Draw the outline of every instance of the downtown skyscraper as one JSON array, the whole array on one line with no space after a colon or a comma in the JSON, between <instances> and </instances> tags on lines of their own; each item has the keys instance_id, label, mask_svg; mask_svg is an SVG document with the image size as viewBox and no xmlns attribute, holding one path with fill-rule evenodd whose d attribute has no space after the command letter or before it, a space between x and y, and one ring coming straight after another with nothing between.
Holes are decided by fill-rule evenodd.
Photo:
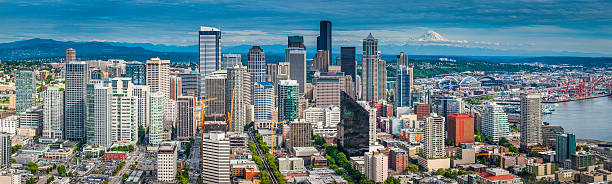
<instances>
[{"instance_id":1,"label":"downtown skyscraper","mask_svg":"<svg viewBox=\"0 0 612 184\"><path fill-rule=\"evenodd\" d=\"M199 40L199 72L200 76L199 87L199 96L205 96L205 80L203 80L207 75L221 68L222 57L221 52L221 32L219 29L211 27L205 27L203 26L200 28L198 42Z\"/></svg>"},{"instance_id":2,"label":"downtown skyscraper","mask_svg":"<svg viewBox=\"0 0 612 184\"><path fill-rule=\"evenodd\" d=\"M265 57L265 53L263 49L259 46L254 46L249 50L248 54L247 65L247 70L250 74L251 75L251 79L253 83L258 82L265 82L265 75L266 71L265 68L266 64Z\"/></svg>"},{"instance_id":3,"label":"downtown skyscraper","mask_svg":"<svg viewBox=\"0 0 612 184\"><path fill-rule=\"evenodd\" d=\"M363 40L362 69L363 68L361 80L362 84L362 90L361 94L363 100L368 101L377 101L382 98L385 98L384 94L379 94L380 81L379 68L380 57L381 57L380 53L378 50L378 40L373 37L371 33L370 33L367 38Z\"/></svg>"},{"instance_id":4,"label":"downtown skyscraper","mask_svg":"<svg viewBox=\"0 0 612 184\"><path fill-rule=\"evenodd\" d=\"M520 116L520 122L521 148L525 149L531 146L536 146L542 143L542 133L541 128L542 124L541 113L542 110L541 105L541 96L537 94L530 94L522 93L520 96L520 105L521 109Z\"/></svg>"},{"instance_id":5,"label":"downtown skyscraper","mask_svg":"<svg viewBox=\"0 0 612 184\"><path fill-rule=\"evenodd\" d=\"M493 141L497 142L503 137L508 135L509 131L508 116L504 111L502 106L496 104L496 103L491 102L486 104L483 110L482 117L481 130L483 134L487 137L491 137Z\"/></svg>"},{"instance_id":6,"label":"downtown skyscraper","mask_svg":"<svg viewBox=\"0 0 612 184\"><path fill-rule=\"evenodd\" d=\"M397 78L395 88L395 92L394 96L396 101L397 107L412 107L412 100L411 91L413 88L413 68L410 66L403 65L399 65L397 69Z\"/></svg>"},{"instance_id":7,"label":"downtown skyscraper","mask_svg":"<svg viewBox=\"0 0 612 184\"><path fill-rule=\"evenodd\" d=\"M357 81L356 74L356 65L357 67L356 58L356 51L355 47L341 47L341 61L340 59L341 70L345 75L350 76L351 76L351 80L353 81L352 86L352 88L356 90L356 85L355 85ZM357 94L356 91L353 91L353 94Z\"/></svg>"},{"instance_id":8,"label":"downtown skyscraper","mask_svg":"<svg viewBox=\"0 0 612 184\"><path fill-rule=\"evenodd\" d=\"M85 127L86 121L86 100L87 86L89 79L89 67L87 63L83 62L71 62L65 64L65 81L64 104L64 138L68 140L77 141L84 141L86 137Z\"/></svg>"},{"instance_id":9,"label":"downtown skyscraper","mask_svg":"<svg viewBox=\"0 0 612 184\"><path fill-rule=\"evenodd\" d=\"M159 92L163 92L168 99L170 96L170 77L169 73L170 67L170 60L162 60L159 58L152 58L146 61L146 71L147 69L146 78L146 83L150 88L151 93Z\"/></svg>"},{"instance_id":10,"label":"downtown skyscraper","mask_svg":"<svg viewBox=\"0 0 612 184\"><path fill-rule=\"evenodd\" d=\"M243 66L236 66L227 69L227 77L225 87L225 103L226 113L228 113L228 119L231 115L231 132L243 132L243 128L247 121L247 109L251 102L251 77L249 72L247 72L247 68Z\"/></svg>"},{"instance_id":11,"label":"downtown skyscraper","mask_svg":"<svg viewBox=\"0 0 612 184\"><path fill-rule=\"evenodd\" d=\"M289 70L283 70L287 69L279 63L279 70L278 74L281 75L285 73L285 72L289 73L289 79L296 80L299 85L299 89L301 94L303 94L305 90L306 80L307 80L306 73L307 66L306 57L306 50L302 48L296 47L285 48L285 61L289 63ZM284 79L280 79L281 77L277 80L286 80Z\"/></svg>"},{"instance_id":12,"label":"downtown skyscraper","mask_svg":"<svg viewBox=\"0 0 612 184\"><path fill-rule=\"evenodd\" d=\"M278 118L280 122L285 120L292 121L299 117L298 110L299 90L299 86L296 80L282 80L279 82L278 113L279 117Z\"/></svg>"},{"instance_id":13,"label":"downtown skyscraper","mask_svg":"<svg viewBox=\"0 0 612 184\"><path fill-rule=\"evenodd\" d=\"M64 102L64 92L57 87L49 87L43 94L43 137L48 138L56 138L61 139L63 138L64 108L63 106Z\"/></svg>"},{"instance_id":14,"label":"downtown skyscraper","mask_svg":"<svg viewBox=\"0 0 612 184\"><path fill-rule=\"evenodd\" d=\"M321 22L320 20L320 34L317 38L317 51L322 50L328 51L329 55L327 61L331 61L332 45L332 30L331 21L326 20L322 20Z\"/></svg>"},{"instance_id":15,"label":"downtown skyscraper","mask_svg":"<svg viewBox=\"0 0 612 184\"><path fill-rule=\"evenodd\" d=\"M113 142L112 137L113 133L111 133L112 129L112 113L111 104L113 103L112 98L112 89L102 82L97 83L92 83L87 85L87 124L86 128L87 140L87 144L92 145L106 146L110 146Z\"/></svg>"},{"instance_id":16,"label":"downtown skyscraper","mask_svg":"<svg viewBox=\"0 0 612 184\"><path fill-rule=\"evenodd\" d=\"M36 85L36 81L34 71L30 70L21 70L17 73L15 85L16 89L15 91L16 97L16 110L17 114L24 112L29 108L35 105L35 97L34 97Z\"/></svg>"}]
</instances>

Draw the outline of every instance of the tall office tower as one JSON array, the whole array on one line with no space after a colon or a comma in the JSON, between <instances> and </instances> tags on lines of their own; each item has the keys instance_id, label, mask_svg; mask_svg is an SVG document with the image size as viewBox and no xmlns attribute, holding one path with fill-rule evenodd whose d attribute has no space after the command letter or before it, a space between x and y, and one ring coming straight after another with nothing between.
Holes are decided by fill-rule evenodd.
<instances>
[{"instance_id":1,"label":"tall office tower","mask_svg":"<svg viewBox=\"0 0 612 184\"><path fill-rule=\"evenodd\" d=\"M483 108L481 129L483 134L488 137L492 137L493 141L497 142L503 137L507 136L509 133L508 115L504 111L502 106L498 105L495 103L489 103Z\"/></svg>"},{"instance_id":2,"label":"tall office tower","mask_svg":"<svg viewBox=\"0 0 612 184\"><path fill-rule=\"evenodd\" d=\"M297 47L305 49L304 40L303 36L288 36L288 48L293 47Z\"/></svg>"},{"instance_id":3,"label":"tall office tower","mask_svg":"<svg viewBox=\"0 0 612 184\"><path fill-rule=\"evenodd\" d=\"M170 78L170 86L169 84L170 90L170 99L175 100L177 96L182 96L182 80L181 78L177 76L171 75Z\"/></svg>"},{"instance_id":4,"label":"tall office tower","mask_svg":"<svg viewBox=\"0 0 612 184\"><path fill-rule=\"evenodd\" d=\"M557 162L561 163L565 162L565 160L571 159L571 155L574 155L576 151L576 147L575 136L574 134L561 134L556 137L556 146L555 150L556 154L555 159Z\"/></svg>"},{"instance_id":5,"label":"tall office tower","mask_svg":"<svg viewBox=\"0 0 612 184\"><path fill-rule=\"evenodd\" d=\"M159 145L157 156L157 180L163 182L173 183L177 180L175 178L177 171L177 162L178 156L176 143L172 142L164 142Z\"/></svg>"},{"instance_id":6,"label":"tall office tower","mask_svg":"<svg viewBox=\"0 0 612 184\"><path fill-rule=\"evenodd\" d=\"M190 108L195 106L195 98L192 96L181 96L177 98L177 103L178 115L176 124L177 128L177 138L183 140L187 140L193 137L196 129L194 122L194 116L193 118L194 113L193 108Z\"/></svg>"},{"instance_id":7,"label":"tall office tower","mask_svg":"<svg viewBox=\"0 0 612 184\"><path fill-rule=\"evenodd\" d=\"M376 101L380 101L385 100L386 102L387 96L386 92L387 90L387 76L386 61L384 60L379 60L378 65L378 69L377 73L378 77L378 84L377 91L378 89L377 95L378 93L378 100Z\"/></svg>"},{"instance_id":8,"label":"tall office tower","mask_svg":"<svg viewBox=\"0 0 612 184\"><path fill-rule=\"evenodd\" d=\"M290 72L290 63L288 62L279 62L278 64L278 68L277 81L284 80L289 80ZM278 84L279 83L275 83L276 87ZM286 50L286 54L288 53Z\"/></svg>"},{"instance_id":9,"label":"tall office tower","mask_svg":"<svg viewBox=\"0 0 612 184\"><path fill-rule=\"evenodd\" d=\"M254 118L257 122L257 120L272 120L272 112L275 106L274 97L274 82L259 82L254 84L254 94L253 98L254 104Z\"/></svg>"},{"instance_id":10,"label":"tall office tower","mask_svg":"<svg viewBox=\"0 0 612 184\"><path fill-rule=\"evenodd\" d=\"M320 20L320 36L317 37L317 50L325 50L329 51L330 55L327 61L331 61L332 45L332 30L331 21L326 20L322 20L321 22Z\"/></svg>"},{"instance_id":11,"label":"tall office tower","mask_svg":"<svg viewBox=\"0 0 612 184\"><path fill-rule=\"evenodd\" d=\"M399 56L398 54L397 57L397 66L409 66L408 59L408 55L405 55L404 52L400 52Z\"/></svg>"},{"instance_id":12,"label":"tall office tower","mask_svg":"<svg viewBox=\"0 0 612 184\"><path fill-rule=\"evenodd\" d=\"M291 147L308 147L312 146L312 124L309 122L303 121L295 121L291 122L290 127L290 141Z\"/></svg>"},{"instance_id":13,"label":"tall office tower","mask_svg":"<svg viewBox=\"0 0 612 184\"><path fill-rule=\"evenodd\" d=\"M301 48L291 47L293 48L285 48L285 61L289 63L289 70L286 71L289 75L289 79L285 80L296 80L299 85L300 94L304 94L305 90L306 80L307 79L306 74L307 65L306 62L306 50ZM284 72L283 68L279 62L279 78Z\"/></svg>"},{"instance_id":14,"label":"tall office tower","mask_svg":"<svg viewBox=\"0 0 612 184\"><path fill-rule=\"evenodd\" d=\"M42 114L43 116L42 108L39 106L34 106L30 108L29 108L23 112L19 113L19 128L22 128L35 129L37 134L42 131L41 126L43 119Z\"/></svg>"},{"instance_id":15,"label":"tall office tower","mask_svg":"<svg viewBox=\"0 0 612 184\"><path fill-rule=\"evenodd\" d=\"M2 132L1 134L0 132L0 171L4 171L8 170L11 166L11 156L12 146L10 134Z\"/></svg>"},{"instance_id":16,"label":"tall office tower","mask_svg":"<svg viewBox=\"0 0 612 184\"><path fill-rule=\"evenodd\" d=\"M222 55L223 60L222 65L224 66L220 69L226 69L232 67L236 65L242 66L241 55L242 54L224 54Z\"/></svg>"},{"instance_id":17,"label":"tall office tower","mask_svg":"<svg viewBox=\"0 0 612 184\"><path fill-rule=\"evenodd\" d=\"M397 71L397 78L395 87L395 93L394 95L396 102L397 107L412 107L412 96L411 91L413 88L413 69L411 66L399 65Z\"/></svg>"},{"instance_id":18,"label":"tall office tower","mask_svg":"<svg viewBox=\"0 0 612 184\"><path fill-rule=\"evenodd\" d=\"M146 85L146 72L147 74L146 66L144 63L136 61L131 61L126 64L125 75L125 77L128 77L132 79L132 83L135 85Z\"/></svg>"},{"instance_id":19,"label":"tall office tower","mask_svg":"<svg viewBox=\"0 0 612 184\"><path fill-rule=\"evenodd\" d=\"M521 141L521 148L526 149L527 147L534 146L538 145L542 143L542 135L541 128L542 124L541 115L541 96L537 94L526 94L524 93L520 95L520 104L521 108L520 119Z\"/></svg>"},{"instance_id":20,"label":"tall office tower","mask_svg":"<svg viewBox=\"0 0 612 184\"><path fill-rule=\"evenodd\" d=\"M86 137L85 129L86 119L86 100L87 86L89 78L88 65L84 62L72 62L66 64L65 71L64 113L64 135L65 139L73 141L84 141Z\"/></svg>"},{"instance_id":21,"label":"tall office tower","mask_svg":"<svg viewBox=\"0 0 612 184\"><path fill-rule=\"evenodd\" d=\"M345 75L350 76L352 76L351 77L353 81L353 89L357 89L354 83L356 82L356 65L357 67L356 60L356 51L355 47L341 47L341 71L345 73ZM355 94L354 91L353 94Z\"/></svg>"},{"instance_id":22,"label":"tall office tower","mask_svg":"<svg viewBox=\"0 0 612 184\"><path fill-rule=\"evenodd\" d=\"M283 121L285 120L292 121L298 118L298 113L299 87L299 83L295 80L281 80L279 86L278 104L279 114L279 121Z\"/></svg>"},{"instance_id":23,"label":"tall office tower","mask_svg":"<svg viewBox=\"0 0 612 184\"><path fill-rule=\"evenodd\" d=\"M185 96L195 96L199 94L199 86L198 88L200 77L199 79L199 74L194 72L189 72L187 73L179 73L177 76L181 78L182 86L182 95Z\"/></svg>"},{"instance_id":24,"label":"tall office tower","mask_svg":"<svg viewBox=\"0 0 612 184\"><path fill-rule=\"evenodd\" d=\"M474 117L467 114L456 113L449 115L447 120L448 124L447 139L451 140L457 147L462 143L474 143Z\"/></svg>"},{"instance_id":25,"label":"tall office tower","mask_svg":"<svg viewBox=\"0 0 612 184\"><path fill-rule=\"evenodd\" d=\"M146 78L146 83L150 88L150 93L160 92L158 91L164 92L166 97L170 97L170 77L169 73L170 65L170 60L161 60L158 58L152 58L146 62L146 71L147 69Z\"/></svg>"},{"instance_id":26,"label":"tall office tower","mask_svg":"<svg viewBox=\"0 0 612 184\"><path fill-rule=\"evenodd\" d=\"M207 108L205 108L205 112L206 116L223 116L227 115L226 108L226 88L225 86L227 78L227 70L219 70L212 73L205 77L205 85L206 93L205 99L211 99L216 98L216 100L211 101L207 102Z\"/></svg>"},{"instance_id":27,"label":"tall office tower","mask_svg":"<svg viewBox=\"0 0 612 184\"><path fill-rule=\"evenodd\" d=\"M150 103L151 94L149 86L143 85L134 85L133 87L132 96L136 98L138 102L137 103L137 122L138 126L141 126L146 129L149 126L151 114L150 115L151 109L151 101Z\"/></svg>"},{"instance_id":28,"label":"tall office tower","mask_svg":"<svg viewBox=\"0 0 612 184\"><path fill-rule=\"evenodd\" d=\"M440 96L435 99L435 103L433 107L433 111L439 115L443 117L447 118L448 115L455 113L463 113L463 109L464 105L462 100L461 98L457 98L453 96Z\"/></svg>"},{"instance_id":29,"label":"tall office tower","mask_svg":"<svg viewBox=\"0 0 612 184\"><path fill-rule=\"evenodd\" d=\"M231 173L230 168L230 141L224 132L213 132L204 134L203 144L202 161L203 159L202 168L202 179L203 183L209 183L230 184L230 177Z\"/></svg>"},{"instance_id":30,"label":"tall office tower","mask_svg":"<svg viewBox=\"0 0 612 184\"><path fill-rule=\"evenodd\" d=\"M266 81L269 82L273 82L275 84L279 83L278 82L278 64L267 64L266 69Z\"/></svg>"},{"instance_id":31,"label":"tall office tower","mask_svg":"<svg viewBox=\"0 0 612 184\"><path fill-rule=\"evenodd\" d=\"M48 138L54 138L63 139L63 117L64 119L63 113L64 93L57 87L49 87L43 94L43 137Z\"/></svg>"},{"instance_id":32,"label":"tall office tower","mask_svg":"<svg viewBox=\"0 0 612 184\"><path fill-rule=\"evenodd\" d=\"M376 152L367 152L369 153L365 153L364 159L365 175L368 179L373 181L375 183L383 183L386 179L388 176L388 168L389 160L388 156L383 154L384 153Z\"/></svg>"},{"instance_id":33,"label":"tall office tower","mask_svg":"<svg viewBox=\"0 0 612 184\"><path fill-rule=\"evenodd\" d=\"M347 156L360 156L369 151L369 147L371 139L370 132L370 125L372 121L370 119L370 110L358 103L350 96L343 92L341 92L341 98L342 96L340 111L342 114L340 123L337 128L338 136L338 143L346 152Z\"/></svg>"},{"instance_id":34,"label":"tall office tower","mask_svg":"<svg viewBox=\"0 0 612 184\"><path fill-rule=\"evenodd\" d=\"M114 142L135 144L138 140L139 106L139 101L138 97L134 96L134 88L130 78L112 78L110 81L110 87L112 91L112 101L111 105L112 113L112 138ZM142 126L146 127L148 126L148 122Z\"/></svg>"},{"instance_id":35,"label":"tall office tower","mask_svg":"<svg viewBox=\"0 0 612 184\"><path fill-rule=\"evenodd\" d=\"M443 158L445 155L444 149L445 139L444 135L445 135L444 125L445 123L445 118L436 114L432 113L431 116L425 119L424 130L424 138L423 136L424 144L424 149L423 154L424 158L428 159L432 159Z\"/></svg>"},{"instance_id":36,"label":"tall office tower","mask_svg":"<svg viewBox=\"0 0 612 184\"><path fill-rule=\"evenodd\" d=\"M417 120L423 120L430 115L431 111L431 108L429 104L419 103L415 103L413 113L417 115Z\"/></svg>"},{"instance_id":37,"label":"tall office tower","mask_svg":"<svg viewBox=\"0 0 612 184\"><path fill-rule=\"evenodd\" d=\"M164 132L165 112L165 96L161 91L156 93L152 93L150 97L150 113L149 111L150 116L149 137L149 144L156 146L160 144L164 139L166 132Z\"/></svg>"},{"instance_id":38,"label":"tall office tower","mask_svg":"<svg viewBox=\"0 0 612 184\"><path fill-rule=\"evenodd\" d=\"M346 83L351 81L346 81L346 78L343 72L334 73L326 72L318 72L313 77L312 83L315 87L314 92L314 98L316 102L316 107L324 107L333 106L340 107L340 91L343 91L348 94L351 95L353 91L346 89Z\"/></svg>"},{"instance_id":39,"label":"tall office tower","mask_svg":"<svg viewBox=\"0 0 612 184\"><path fill-rule=\"evenodd\" d=\"M36 81L34 72L30 70L21 70L17 72L15 85L16 89L15 91L16 97L16 112L19 113L23 112L29 108L35 105L35 99L34 94L35 96Z\"/></svg>"},{"instance_id":40,"label":"tall office tower","mask_svg":"<svg viewBox=\"0 0 612 184\"><path fill-rule=\"evenodd\" d=\"M252 82L265 82L265 65L266 63L265 58L265 54L263 50L263 49L258 46L254 46L249 50L248 55L247 66L248 64L247 70L250 74L251 76Z\"/></svg>"},{"instance_id":41,"label":"tall office tower","mask_svg":"<svg viewBox=\"0 0 612 184\"><path fill-rule=\"evenodd\" d=\"M377 101L381 95L378 94L379 80L378 70L380 58L380 53L377 46L378 40L373 37L371 33L370 33L367 38L363 40L362 69L363 67L361 80L362 82L362 91L361 95L363 100L368 101Z\"/></svg>"},{"instance_id":42,"label":"tall office tower","mask_svg":"<svg viewBox=\"0 0 612 184\"><path fill-rule=\"evenodd\" d=\"M200 97L205 96L205 80L203 80L207 75L221 68L221 38L221 32L219 29L211 27L205 27L201 26L199 33L199 78L201 79L198 84L199 88L199 95Z\"/></svg>"},{"instance_id":43,"label":"tall office tower","mask_svg":"<svg viewBox=\"0 0 612 184\"><path fill-rule=\"evenodd\" d=\"M246 67L235 66L227 69L227 78L225 88L225 103L226 113L231 115L232 119L231 132L243 132L243 128L246 123L246 116L248 105L250 105L250 97L251 91L249 74Z\"/></svg>"},{"instance_id":44,"label":"tall office tower","mask_svg":"<svg viewBox=\"0 0 612 184\"><path fill-rule=\"evenodd\" d=\"M314 58L313 63L312 65L314 69L320 72L328 72L330 63L329 57L330 59L330 54L328 50L318 50L317 53L316 57Z\"/></svg>"},{"instance_id":45,"label":"tall office tower","mask_svg":"<svg viewBox=\"0 0 612 184\"><path fill-rule=\"evenodd\" d=\"M87 132L87 144L92 145L109 146L113 143L112 140L111 126L112 126L112 111L111 107L112 99L112 89L102 83L95 84L87 84L87 127L86 125Z\"/></svg>"},{"instance_id":46,"label":"tall office tower","mask_svg":"<svg viewBox=\"0 0 612 184\"><path fill-rule=\"evenodd\" d=\"M66 51L66 63L75 62L76 60L76 50L72 48L68 48Z\"/></svg>"}]
</instances>

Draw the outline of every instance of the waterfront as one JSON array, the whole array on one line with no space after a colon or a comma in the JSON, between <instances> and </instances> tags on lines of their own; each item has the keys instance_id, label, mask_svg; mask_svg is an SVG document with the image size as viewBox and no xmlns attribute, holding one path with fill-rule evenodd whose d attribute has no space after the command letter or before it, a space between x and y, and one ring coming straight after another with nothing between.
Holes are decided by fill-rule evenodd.
<instances>
[{"instance_id":1,"label":"waterfront","mask_svg":"<svg viewBox=\"0 0 612 184\"><path fill-rule=\"evenodd\" d=\"M566 132L573 133L575 134L577 139L592 139L612 142L612 97L601 97L589 99L557 103L559 104L555 106L555 110L550 114L543 115L543 121L551 124L552 125L559 125L563 127Z\"/></svg>"}]
</instances>

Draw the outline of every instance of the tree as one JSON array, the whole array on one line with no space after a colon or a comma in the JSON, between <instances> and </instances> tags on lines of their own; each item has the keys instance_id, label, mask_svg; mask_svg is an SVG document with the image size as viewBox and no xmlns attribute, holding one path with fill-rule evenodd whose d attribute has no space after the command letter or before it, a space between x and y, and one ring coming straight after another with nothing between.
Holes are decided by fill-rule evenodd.
<instances>
[{"instance_id":1,"label":"tree","mask_svg":"<svg viewBox=\"0 0 612 184\"><path fill-rule=\"evenodd\" d=\"M86 157L88 158L88 159L93 157L93 154L91 153L87 153Z\"/></svg>"},{"instance_id":2,"label":"tree","mask_svg":"<svg viewBox=\"0 0 612 184\"><path fill-rule=\"evenodd\" d=\"M59 175L63 177L67 176L66 175L66 167L64 165L60 165L57 169Z\"/></svg>"},{"instance_id":3,"label":"tree","mask_svg":"<svg viewBox=\"0 0 612 184\"><path fill-rule=\"evenodd\" d=\"M22 146L18 144L13 146L12 146L11 150L11 154L15 153L21 149L22 147Z\"/></svg>"},{"instance_id":4,"label":"tree","mask_svg":"<svg viewBox=\"0 0 612 184\"><path fill-rule=\"evenodd\" d=\"M46 182L48 184L55 180L54 176L52 176L48 178Z\"/></svg>"},{"instance_id":5,"label":"tree","mask_svg":"<svg viewBox=\"0 0 612 184\"><path fill-rule=\"evenodd\" d=\"M390 176L385 180L384 184L401 184L401 181L397 178L395 178Z\"/></svg>"},{"instance_id":6,"label":"tree","mask_svg":"<svg viewBox=\"0 0 612 184\"><path fill-rule=\"evenodd\" d=\"M38 170L38 166L37 164L33 162L29 162L27 166L27 170L32 172L32 174L36 174L37 171L38 173L39 168Z\"/></svg>"},{"instance_id":7,"label":"tree","mask_svg":"<svg viewBox=\"0 0 612 184\"><path fill-rule=\"evenodd\" d=\"M419 167L417 165L411 164L409 163L407 168L405 169L413 173L418 173L419 171Z\"/></svg>"}]
</instances>

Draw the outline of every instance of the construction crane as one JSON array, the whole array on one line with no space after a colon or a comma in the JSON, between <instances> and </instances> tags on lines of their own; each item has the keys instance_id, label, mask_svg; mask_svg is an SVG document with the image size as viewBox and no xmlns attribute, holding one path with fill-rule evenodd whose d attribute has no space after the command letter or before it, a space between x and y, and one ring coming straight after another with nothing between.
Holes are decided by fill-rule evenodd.
<instances>
[{"instance_id":1,"label":"construction crane","mask_svg":"<svg viewBox=\"0 0 612 184\"><path fill-rule=\"evenodd\" d=\"M217 98L205 99L204 99L203 97L197 102L199 105L193 107L189 107L191 108L198 109L200 112L200 119L201 117L200 125L201 129L200 127L201 140L200 143L201 143L200 147L201 161L201 167L203 167L204 160L203 155L203 139L204 130L205 108L209 106L206 106L205 103L211 101L218 99ZM203 168L201 168L199 169L203 170Z\"/></svg>"},{"instance_id":2,"label":"construction crane","mask_svg":"<svg viewBox=\"0 0 612 184\"><path fill-rule=\"evenodd\" d=\"M232 123L234 107L234 103L235 89L235 85L232 90L231 106L230 113L229 111L227 117L228 125L228 129L227 127L228 133L231 133L232 129L232 125L231 125Z\"/></svg>"},{"instance_id":3,"label":"construction crane","mask_svg":"<svg viewBox=\"0 0 612 184\"><path fill-rule=\"evenodd\" d=\"M271 132L271 153L274 154L273 150L274 148L274 132L275 132L274 130L276 126L276 125L284 123L290 121L288 120L284 120L284 121L273 123L272 123L266 127L264 128L270 128Z\"/></svg>"},{"instance_id":4,"label":"construction crane","mask_svg":"<svg viewBox=\"0 0 612 184\"><path fill-rule=\"evenodd\" d=\"M488 152L490 153L477 153L476 156L488 156L490 157L492 155L496 155L500 156L501 160L500 158L500 167L503 168L504 168L503 165L503 159L504 161L503 157L504 155L508 155L513 154L512 152L500 153L494 153Z\"/></svg>"}]
</instances>

